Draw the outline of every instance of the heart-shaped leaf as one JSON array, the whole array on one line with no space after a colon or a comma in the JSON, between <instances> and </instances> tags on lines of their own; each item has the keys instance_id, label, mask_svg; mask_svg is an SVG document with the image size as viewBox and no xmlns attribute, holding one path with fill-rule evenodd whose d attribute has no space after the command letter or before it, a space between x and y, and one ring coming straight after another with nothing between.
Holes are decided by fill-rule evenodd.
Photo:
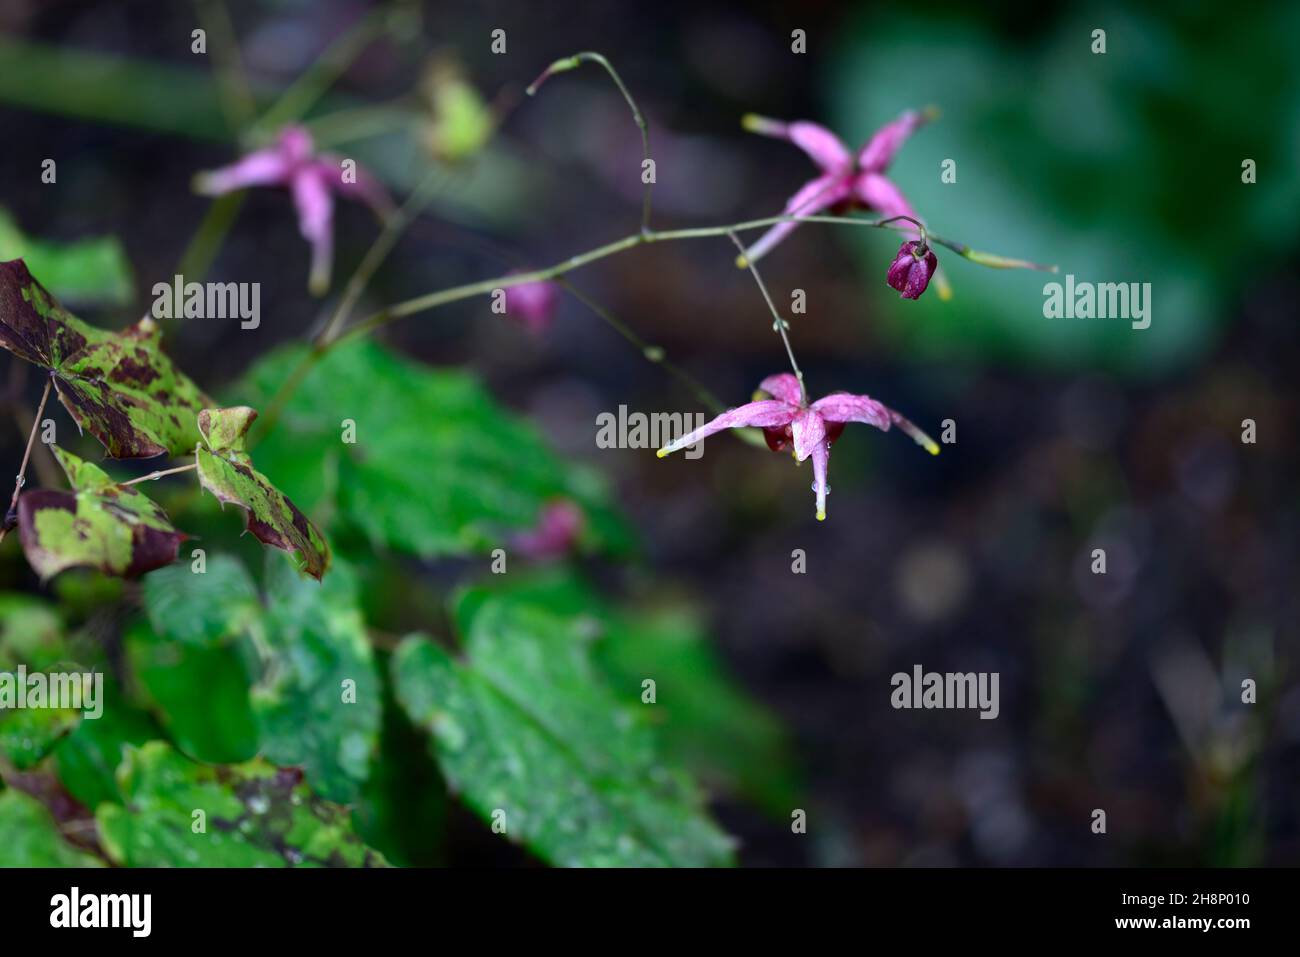
<instances>
[{"instance_id":1,"label":"heart-shaped leaf","mask_svg":"<svg viewBox=\"0 0 1300 957\"><path fill-rule=\"evenodd\" d=\"M161 507L133 487L118 484L102 470L55 446L50 447L69 478L73 492L39 489L20 495L18 513L21 541L28 561L44 580L66 569L79 566L94 568L113 575L133 577L174 562L185 535L176 530Z\"/></svg>"},{"instance_id":2,"label":"heart-shaped leaf","mask_svg":"<svg viewBox=\"0 0 1300 957\"><path fill-rule=\"evenodd\" d=\"M299 558L306 573L319 580L330 565L330 551L322 535L298 508L263 475L254 469L245 447L246 432L258 413L251 408L243 406L223 409L204 409L198 415L198 428L207 447L199 446L195 453L201 485L223 503L234 503L247 511L246 527L254 536L265 544L293 553Z\"/></svg>"},{"instance_id":3,"label":"heart-shaped leaf","mask_svg":"<svg viewBox=\"0 0 1300 957\"><path fill-rule=\"evenodd\" d=\"M143 591L150 627L128 629L126 643L129 657L163 721L182 750L200 760L238 761L258 752L278 766L301 767L308 783L321 797L342 802L354 802L370 774L380 731L382 689L361 610L358 579L346 563L336 563L326 581L316 582L299 575L285 556L268 553L264 603L246 569L234 558L212 554L202 575L181 562L146 578ZM201 710L191 707L196 691L206 702Z\"/></svg>"},{"instance_id":4,"label":"heart-shaped leaf","mask_svg":"<svg viewBox=\"0 0 1300 957\"><path fill-rule=\"evenodd\" d=\"M465 636L466 656L460 661L423 637L409 636L399 647L391 661L397 698L415 725L432 734L434 755L447 779L469 807L546 860L562 866L723 866L733 862L733 843L705 813L702 796L688 776L663 761L646 718L613 696L597 677L576 622L478 591L464 595L455 615Z\"/></svg>"},{"instance_id":5,"label":"heart-shaped leaf","mask_svg":"<svg viewBox=\"0 0 1300 957\"><path fill-rule=\"evenodd\" d=\"M161 352L159 326L149 317L118 333L92 327L71 314L31 275L22 259L0 263L0 346L23 359L50 371L61 402L81 427L100 441L114 458L147 458L165 453L175 456L186 454L199 443L195 416L212 401Z\"/></svg>"},{"instance_id":6,"label":"heart-shaped leaf","mask_svg":"<svg viewBox=\"0 0 1300 957\"><path fill-rule=\"evenodd\" d=\"M632 536L600 477L553 452L536 428L498 403L477 379L460 370L436 369L407 359L372 341L358 340L331 349L314 364L287 403L272 438L258 448L259 460L300 506L315 513L320 504L333 516L338 534L362 534L372 546L428 557L487 553L537 524L547 505L558 499L576 501L584 514L578 549L622 552L632 548ZM305 357L300 348L288 348L263 359L247 374L241 395L247 401L269 400Z\"/></svg>"}]
</instances>

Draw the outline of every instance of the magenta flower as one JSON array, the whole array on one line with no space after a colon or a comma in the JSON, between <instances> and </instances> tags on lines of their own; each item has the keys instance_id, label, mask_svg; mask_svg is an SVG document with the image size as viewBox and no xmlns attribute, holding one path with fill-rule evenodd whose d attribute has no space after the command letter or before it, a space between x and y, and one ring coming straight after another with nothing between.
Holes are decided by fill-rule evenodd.
<instances>
[{"instance_id":1,"label":"magenta flower","mask_svg":"<svg viewBox=\"0 0 1300 957\"><path fill-rule=\"evenodd\" d=\"M857 153L853 154L835 134L816 123L801 121L787 123L749 114L743 120L745 128L753 132L788 140L802 149L820 167L821 173L798 190L786 203L783 214L809 216L828 210L838 214L854 208L875 209L885 218L900 216L921 220L896 185L883 174L897 152L912 133L936 114L932 109L922 112L908 111L878 130ZM744 258L754 263L798 227L796 222L783 222L775 225L746 251Z\"/></svg>"},{"instance_id":2,"label":"magenta flower","mask_svg":"<svg viewBox=\"0 0 1300 957\"><path fill-rule=\"evenodd\" d=\"M583 523L583 513L575 504L566 500L556 500L545 505L534 528L516 534L512 540L512 547L528 557L541 560L559 558L570 552L577 542Z\"/></svg>"},{"instance_id":3,"label":"magenta flower","mask_svg":"<svg viewBox=\"0 0 1300 957\"><path fill-rule=\"evenodd\" d=\"M768 376L760 385L754 401L723 413L705 425L658 450L657 455L663 457L725 429L751 427L762 429L769 448L780 453L792 447L794 458L800 462L812 457L817 520L825 520L825 496L830 491L826 481L830 448L848 422L862 422L886 431L894 424L936 456L940 450L932 440L902 415L865 395L833 393L808 405L799 380L789 372Z\"/></svg>"},{"instance_id":4,"label":"magenta flower","mask_svg":"<svg viewBox=\"0 0 1300 957\"><path fill-rule=\"evenodd\" d=\"M313 248L309 287L313 294L321 295L328 289L332 263L332 222L334 193L366 202L382 217L391 213L392 204L385 190L376 180L359 168L347 167L342 159L328 154L315 154L312 137L306 128L289 125L282 130L273 146L252 152L231 165L200 174L195 178L195 190L201 194L215 196L254 186L286 187L291 191L297 209L300 231Z\"/></svg>"},{"instance_id":5,"label":"magenta flower","mask_svg":"<svg viewBox=\"0 0 1300 957\"><path fill-rule=\"evenodd\" d=\"M542 334L549 328L555 317L560 294L559 288L554 282L538 281L522 283L504 288L506 316L520 322L534 334Z\"/></svg>"},{"instance_id":6,"label":"magenta flower","mask_svg":"<svg viewBox=\"0 0 1300 957\"><path fill-rule=\"evenodd\" d=\"M937 267L937 258L933 251L918 241L905 241L900 247L896 258L887 271L887 283L893 288L899 291L901 298L915 300L925 291Z\"/></svg>"}]
</instances>

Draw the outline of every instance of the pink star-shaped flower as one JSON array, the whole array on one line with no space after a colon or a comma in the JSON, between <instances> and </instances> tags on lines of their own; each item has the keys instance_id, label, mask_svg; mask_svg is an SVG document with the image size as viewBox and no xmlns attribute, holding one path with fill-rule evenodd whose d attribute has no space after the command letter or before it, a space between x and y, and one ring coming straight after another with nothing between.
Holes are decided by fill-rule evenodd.
<instances>
[{"instance_id":1,"label":"pink star-shaped flower","mask_svg":"<svg viewBox=\"0 0 1300 957\"><path fill-rule=\"evenodd\" d=\"M756 400L725 412L700 428L681 437L658 451L657 456L663 457L725 429L751 427L762 429L769 448L780 453L793 446L794 458L800 462L812 457L817 520L825 520L826 480L830 448L848 422L862 422L886 431L894 424L933 454L938 454L939 447L904 416L865 395L834 392L808 405L798 378L789 372L766 377L760 384Z\"/></svg>"},{"instance_id":2,"label":"pink star-shaped flower","mask_svg":"<svg viewBox=\"0 0 1300 957\"><path fill-rule=\"evenodd\" d=\"M894 156L914 131L937 114L933 109L921 112L909 111L879 129L855 155L836 135L821 125L807 121L783 122L750 114L744 118L744 127L753 132L788 140L802 149L820 168L821 173L798 190L786 203L784 215L812 216L828 210L839 214L853 208L875 209L885 218L900 216L921 220L896 185L884 175ZM755 262L797 228L797 222L782 222L772 227L744 254L748 262Z\"/></svg>"},{"instance_id":3,"label":"pink star-shaped flower","mask_svg":"<svg viewBox=\"0 0 1300 957\"><path fill-rule=\"evenodd\" d=\"M343 159L327 154L315 154L312 137L306 128L290 125L282 130L273 146L252 152L229 166L197 175L194 188L201 194L215 196L254 186L286 187L292 193L298 214L300 231L313 248L309 288L316 295L327 291L332 265L332 232L333 198L334 193L366 202L382 217L392 211L392 204L385 190L376 180L359 168L345 169Z\"/></svg>"}]
</instances>

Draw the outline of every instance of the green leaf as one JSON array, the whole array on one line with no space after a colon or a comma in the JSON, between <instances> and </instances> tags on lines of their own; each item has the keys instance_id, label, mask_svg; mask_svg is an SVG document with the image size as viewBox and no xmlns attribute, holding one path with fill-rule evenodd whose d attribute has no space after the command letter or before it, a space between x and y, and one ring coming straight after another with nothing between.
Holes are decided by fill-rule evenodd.
<instances>
[{"instance_id":1,"label":"green leaf","mask_svg":"<svg viewBox=\"0 0 1300 957\"><path fill-rule=\"evenodd\" d=\"M528 423L502 409L473 377L458 371L431 369L395 355L377 343L361 340L332 349L313 366L288 402L272 437L258 448L259 459L301 506L316 515L320 506L334 506L339 526L360 532L375 546L427 557L484 553L508 543L513 532L534 526L545 503L562 497L581 505L587 522L579 544L586 548L627 549L628 529L612 508L602 484L587 471L563 464ZM249 371L245 392L267 402L304 356L302 348L288 348L271 355ZM345 419L355 424L355 442L343 441Z\"/></svg>"},{"instance_id":2,"label":"green leaf","mask_svg":"<svg viewBox=\"0 0 1300 957\"><path fill-rule=\"evenodd\" d=\"M78 696L85 692L80 678L88 669L72 662L62 623L56 609L39 599L21 594L0 594L0 753L19 771L34 768L81 722L81 709L49 707L66 678L53 677L59 675L76 675ZM41 675L40 703L34 706L34 677ZM19 707L21 689L23 706Z\"/></svg>"},{"instance_id":3,"label":"green leaf","mask_svg":"<svg viewBox=\"0 0 1300 957\"><path fill-rule=\"evenodd\" d=\"M211 646L240 633L262 611L253 579L238 560L224 555L214 555L205 559L204 573L195 573L191 566L175 565L162 569L144 579L144 604L153 630L168 639L199 646Z\"/></svg>"},{"instance_id":4,"label":"green leaf","mask_svg":"<svg viewBox=\"0 0 1300 957\"><path fill-rule=\"evenodd\" d=\"M95 436L114 458L150 457L166 453L175 457L192 451L199 441L196 418L200 410L212 404L191 380L173 366L160 349L161 331L149 317L118 333L91 327L68 312L31 274L22 259L0 263L0 347L51 372L58 397L81 428Z\"/></svg>"},{"instance_id":5,"label":"green leaf","mask_svg":"<svg viewBox=\"0 0 1300 957\"><path fill-rule=\"evenodd\" d=\"M0 751L17 770L29 770L44 759L81 720L82 712L71 708L37 707L9 708L0 703ZM0 683L17 680L6 674L0 677ZM32 677L30 672L25 677Z\"/></svg>"},{"instance_id":6,"label":"green leaf","mask_svg":"<svg viewBox=\"0 0 1300 957\"><path fill-rule=\"evenodd\" d=\"M323 583L301 577L286 560L268 556L266 602L259 600L250 576L235 559L212 555L201 575L179 565L145 581L145 606L152 629L133 630L127 647L169 730L188 754L209 761L241 760L258 751L276 764L300 766L317 792L333 800L353 801L368 776L380 729L381 689L360 606L356 576L341 562Z\"/></svg>"},{"instance_id":7,"label":"green leaf","mask_svg":"<svg viewBox=\"0 0 1300 957\"><path fill-rule=\"evenodd\" d=\"M732 862L732 842L707 816L689 778L660 761L648 726L609 694L593 670L580 636L560 618L510 602L476 596L458 614L466 638L467 660L458 661L424 638L407 638L392 658L397 696L414 722L433 734L435 756L450 784L480 816L505 826L505 833L552 863L568 866L716 866Z\"/></svg>"},{"instance_id":8,"label":"green leaf","mask_svg":"<svg viewBox=\"0 0 1300 957\"><path fill-rule=\"evenodd\" d=\"M131 270L121 243L114 237L96 237L69 243L48 242L25 236L8 210L0 208L0 260L23 259L35 273L42 276L56 295L67 301L124 306L130 302L134 291Z\"/></svg>"},{"instance_id":9,"label":"green leaf","mask_svg":"<svg viewBox=\"0 0 1300 957\"><path fill-rule=\"evenodd\" d=\"M240 641L214 641L209 647L170 640L139 622L128 630L125 640L128 661L146 697L140 702L155 712L169 736L182 751L196 759L221 763L246 760L258 752L257 722L250 705L248 691L252 672L249 662L250 652Z\"/></svg>"},{"instance_id":10,"label":"green leaf","mask_svg":"<svg viewBox=\"0 0 1300 957\"><path fill-rule=\"evenodd\" d=\"M647 678L655 681L656 700L652 712L665 752L710 784L748 797L770 811L786 814L794 804L796 784L786 735L779 722L735 685L708 641L697 614L681 605L662 608L633 610L617 614L594 646L594 658L616 694L630 701L639 701Z\"/></svg>"},{"instance_id":11,"label":"green leaf","mask_svg":"<svg viewBox=\"0 0 1300 957\"><path fill-rule=\"evenodd\" d=\"M577 575L561 569L534 575L512 576L488 589L475 589L462 600L462 611L491 597L538 608L568 620L572 627L591 637L592 659L618 698L641 707L644 680L655 680L656 703L645 708L666 754L709 785L746 797L769 811L786 813L795 801L797 782L786 733L774 717L736 685L710 643L698 613L680 600L628 607L617 606L602 597Z\"/></svg>"},{"instance_id":12,"label":"green leaf","mask_svg":"<svg viewBox=\"0 0 1300 957\"><path fill-rule=\"evenodd\" d=\"M53 759L59 780L72 796L92 810L105 801L121 803L122 798L114 773L123 759L127 745L139 745L162 736L159 727L147 714L133 707L106 681L103 715L96 720L84 720L55 747Z\"/></svg>"},{"instance_id":13,"label":"green leaf","mask_svg":"<svg viewBox=\"0 0 1300 957\"><path fill-rule=\"evenodd\" d=\"M327 799L350 802L357 798L361 784L366 780L379 737L381 690L365 625L360 612L355 575L341 563L324 584L301 578L285 561L269 561L267 608L262 630L270 658L264 676L253 691L253 705L259 723L262 752L275 764L302 766L314 788Z\"/></svg>"},{"instance_id":14,"label":"green leaf","mask_svg":"<svg viewBox=\"0 0 1300 957\"><path fill-rule=\"evenodd\" d=\"M5 836L0 842L0 867L101 867L103 863L92 855L77 848L64 839L56 821L38 800L20 791L9 789L0 793L0 834Z\"/></svg>"},{"instance_id":15,"label":"green leaf","mask_svg":"<svg viewBox=\"0 0 1300 957\"><path fill-rule=\"evenodd\" d=\"M117 774L126 805L101 804L96 814L103 847L116 864L135 867L384 866L383 857L363 844L353 831L347 809L313 797L294 771L279 770L262 760L231 766L206 766L190 761L163 742L153 742L129 750ZM198 811L204 812L200 831Z\"/></svg>"},{"instance_id":16,"label":"green leaf","mask_svg":"<svg viewBox=\"0 0 1300 957\"><path fill-rule=\"evenodd\" d=\"M175 530L163 510L135 487L119 485L100 468L52 445L51 449L70 480L74 492L38 489L20 495L18 511L20 536L27 559L43 580L71 567L90 567L112 574L134 577L174 561L184 535Z\"/></svg>"},{"instance_id":17,"label":"green leaf","mask_svg":"<svg viewBox=\"0 0 1300 957\"><path fill-rule=\"evenodd\" d=\"M44 668L64 658L62 622L56 608L43 600L32 596L14 593L0 593L0 670L11 670L19 664L25 664L30 668Z\"/></svg>"},{"instance_id":18,"label":"green leaf","mask_svg":"<svg viewBox=\"0 0 1300 957\"><path fill-rule=\"evenodd\" d=\"M246 510L246 527L260 542L296 555L304 571L319 580L330 565L329 547L317 529L296 506L263 475L252 467L252 461L245 448L245 435L257 413L247 406L224 409L204 409L198 416L199 430L207 447L198 446L196 454L200 484L223 503L233 503Z\"/></svg>"}]
</instances>

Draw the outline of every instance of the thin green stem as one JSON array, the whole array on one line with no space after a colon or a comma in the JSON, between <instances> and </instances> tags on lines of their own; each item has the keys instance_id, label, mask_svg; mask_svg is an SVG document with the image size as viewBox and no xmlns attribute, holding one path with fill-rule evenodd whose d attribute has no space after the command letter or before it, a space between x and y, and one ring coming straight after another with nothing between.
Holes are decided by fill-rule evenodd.
<instances>
[{"instance_id":1,"label":"thin green stem","mask_svg":"<svg viewBox=\"0 0 1300 957\"><path fill-rule=\"evenodd\" d=\"M123 487L130 486L149 481L154 481L166 476L188 472L197 468L197 463L191 463L186 465L164 470L159 470L118 484Z\"/></svg>"},{"instance_id":2,"label":"thin green stem","mask_svg":"<svg viewBox=\"0 0 1300 957\"><path fill-rule=\"evenodd\" d=\"M780 316L773 300L754 263L745 256L745 248L736 232L732 231L727 234L739 252L756 283L773 317L773 328L780 336L784 344L791 366L800 386L802 404L807 406L807 393L802 372L797 364L788 335L788 322Z\"/></svg>"},{"instance_id":3,"label":"thin green stem","mask_svg":"<svg viewBox=\"0 0 1300 957\"><path fill-rule=\"evenodd\" d=\"M649 233L654 175L646 177L651 164L648 124L643 114L615 68L602 54L592 51L584 51L567 58L555 61L527 88L527 95L534 96L537 90L551 75L576 68L584 62L595 62L608 73L626 102L640 131L643 145L643 155L642 176L644 188L641 227L643 233Z\"/></svg>"},{"instance_id":4,"label":"thin green stem","mask_svg":"<svg viewBox=\"0 0 1300 957\"><path fill-rule=\"evenodd\" d=\"M316 339L317 344L327 346L336 336L338 331L350 316L353 309L375 272L388 256L401 236L437 193L444 178L443 170L436 168L428 174L397 211L387 221L347 283L336 307Z\"/></svg>"},{"instance_id":5,"label":"thin green stem","mask_svg":"<svg viewBox=\"0 0 1300 957\"><path fill-rule=\"evenodd\" d=\"M258 421L254 441L270 432L278 422L287 401L308 374L338 339L339 332L375 272L386 258L400 237L436 194L442 184L443 170L437 169L430 172L397 212L388 218L384 227L350 278L336 307L319 334L315 337L310 349L286 379Z\"/></svg>"},{"instance_id":6,"label":"thin green stem","mask_svg":"<svg viewBox=\"0 0 1300 957\"><path fill-rule=\"evenodd\" d=\"M634 234L571 257L550 267L481 281L434 292L397 303L368 316L339 336L335 341L342 342L398 319L456 301L490 293L497 289L527 283L552 280L591 263L648 243L726 236L730 234L765 228L781 222L822 223L892 229L904 227L882 226L880 221L838 216L790 216L782 215L746 221L725 226L691 228ZM931 236L932 241L939 242L939 238Z\"/></svg>"},{"instance_id":7,"label":"thin green stem","mask_svg":"<svg viewBox=\"0 0 1300 957\"><path fill-rule=\"evenodd\" d=\"M691 228L637 233L574 256L546 268L496 277L425 294L384 308L368 316L334 336L327 345L318 345L306 354L273 397L260 435L264 436L275 422L287 401L309 372L328 350L399 319L454 302L492 293L496 290L527 283L554 281L579 268L648 243L726 236L747 231L766 228L781 222L819 223L895 230L910 228L894 225L893 221L822 215L810 216L790 216L782 215L751 220L723 226ZM962 244L951 242L929 233L929 240L946 246L974 261L1003 268L1011 268L1010 264L1023 262L974 253ZM1049 268L1054 272L1056 267L1038 267L1026 263L1020 268Z\"/></svg>"},{"instance_id":8,"label":"thin green stem","mask_svg":"<svg viewBox=\"0 0 1300 957\"><path fill-rule=\"evenodd\" d=\"M660 366L683 385L701 402L716 414L724 412L727 407L709 390L668 358L662 348L648 343L626 324L564 277L556 281L586 307L610 326L632 345L649 361Z\"/></svg>"}]
</instances>

